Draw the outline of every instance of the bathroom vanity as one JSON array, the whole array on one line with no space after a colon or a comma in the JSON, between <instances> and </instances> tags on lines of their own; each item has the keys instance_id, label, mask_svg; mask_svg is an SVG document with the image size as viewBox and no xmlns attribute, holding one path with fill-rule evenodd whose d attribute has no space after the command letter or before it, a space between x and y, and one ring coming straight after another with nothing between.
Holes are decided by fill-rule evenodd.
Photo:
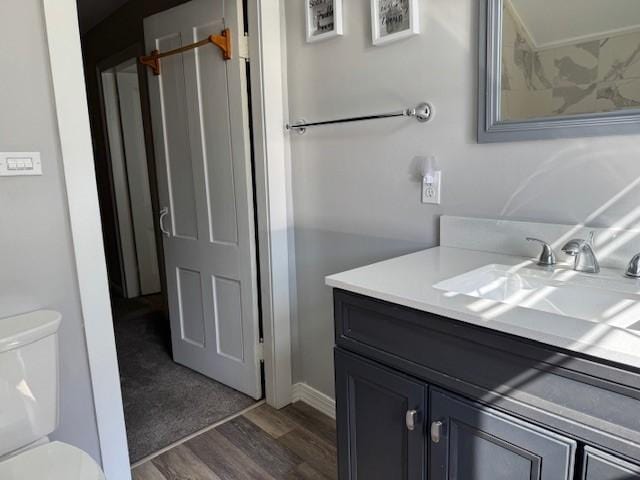
<instances>
[{"instance_id":1,"label":"bathroom vanity","mask_svg":"<svg viewBox=\"0 0 640 480\"><path fill-rule=\"evenodd\" d=\"M574 273L569 263L543 269L530 260L537 250L523 239L532 233L552 241L586 233L569 226L442 217L440 247L328 277L326 283L334 288L336 394L340 479L517 480L640 480L640 312L640 282L622 277L619 259L630 256L633 246L623 240L634 237L621 231L600 232L603 270L599 275ZM602 242L616 246L607 250Z\"/></svg>"}]
</instances>

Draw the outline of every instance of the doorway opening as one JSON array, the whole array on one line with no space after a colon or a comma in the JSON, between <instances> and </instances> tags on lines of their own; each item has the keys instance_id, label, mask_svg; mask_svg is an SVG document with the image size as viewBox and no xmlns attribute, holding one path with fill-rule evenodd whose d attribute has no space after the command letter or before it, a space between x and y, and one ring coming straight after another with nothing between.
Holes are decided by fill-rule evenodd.
<instances>
[{"instance_id":1,"label":"doorway opening","mask_svg":"<svg viewBox=\"0 0 640 480\"><path fill-rule=\"evenodd\" d=\"M255 404L262 395L261 382L252 388L250 367L257 369L253 337L247 336L246 324L257 319L257 276L248 277L242 270L242 261L229 261L245 241L252 248L254 226L241 225L241 213L253 221L252 203L240 201L242 189L226 171L242 177L242 158L231 148L217 148L213 157L194 150L189 127L211 108L218 110L222 104L243 101L243 97L225 88L213 104L203 106L188 97L188 54L176 56L177 62L166 61L160 78L154 78L138 60L147 51L141 42L99 63L97 72L107 168L97 169L99 190L109 192L101 197L103 231L112 233L111 241L105 239L114 329L130 459L132 466L170 446ZM203 142L224 142L224 134L238 136L244 125L232 125L230 119L217 124L199 124ZM215 66L202 80L224 85L222 74L228 75L228 66L211 51L205 58ZM185 30L197 26L198 10L222 2L198 0L184 6L188 21ZM155 15L166 28L173 29L176 12L171 10ZM245 270L255 274L255 248L246 249L254 256ZM202 35L219 28L206 23ZM225 265L209 264L218 256ZM250 385L233 382L244 377ZM247 200L253 197L252 190L246 189ZM196 169L216 175L208 178Z\"/></svg>"},{"instance_id":2,"label":"doorway opening","mask_svg":"<svg viewBox=\"0 0 640 480\"><path fill-rule=\"evenodd\" d=\"M43 0L44 15L64 172L80 299L93 393L98 439L103 468L108 478L130 478L130 469L118 366L108 285L107 265L112 265L109 258L105 259L105 247L112 237L101 229L100 222L107 225L111 197L102 190L110 186L103 181L95 182L96 177L107 178L99 172L107 167L101 110L98 63L131 45L144 43L143 18L162 10L183 4L185 0L159 0L155 2L128 0L120 8L112 1L109 17L92 24L81 20L88 17L81 12L79 33L76 1L91 11L97 4L88 0ZM243 112L243 103L229 102L231 118L253 126L255 157L254 172L256 213L259 235L253 235L248 254L235 256L256 261L256 243L260 251L260 302L264 323L264 348L258 343L260 330L252 324L245 330L256 341L242 357L264 371L264 387L258 372L253 383L261 396L264 388L267 404L276 408L286 407L292 400L291 355L290 274L291 270L290 239L286 233L289 220L286 134L276 128L267 130L267 126L284 124L285 93L280 78L282 67L281 21L278 9L261 9L258 1L224 0L226 18L221 22L231 29L237 55L228 65L228 83L236 93L247 94L246 81L251 84L252 113ZM240 187L251 184L245 175L251 162L247 149L251 142L234 130L233 152L243 164L238 176ZM220 27L216 21L189 30L182 40L203 34L208 26ZM227 333L237 331L208 318L209 324ZM254 35L249 43L244 36L243 15ZM221 276L220 286L234 285L232 275ZM205 344L215 348L226 343L209 338ZM226 300L235 298L221 289L217 296ZM250 312L257 313L257 302L252 297ZM228 311L228 304L219 303L218 313ZM170 328L173 348L175 334L183 329ZM251 75L247 74L248 54L252 60ZM181 37L181 33L165 36L164 41ZM203 295L211 296L212 288L202 288ZM194 63L183 55L178 61ZM152 52L148 44L140 54ZM154 205L154 224L159 213ZM254 283L258 275L255 271L250 277ZM230 375L232 381L243 377L239 375ZM204 90L189 88L190 94ZM90 117L91 132L87 120L87 109ZM175 271L160 278L171 278Z\"/></svg>"}]
</instances>

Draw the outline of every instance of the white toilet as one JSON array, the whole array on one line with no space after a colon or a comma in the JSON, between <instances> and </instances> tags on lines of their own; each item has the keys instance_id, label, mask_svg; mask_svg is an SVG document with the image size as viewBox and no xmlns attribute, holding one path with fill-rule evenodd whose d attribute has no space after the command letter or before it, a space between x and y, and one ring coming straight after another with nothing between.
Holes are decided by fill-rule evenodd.
<instances>
[{"instance_id":1,"label":"white toilet","mask_svg":"<svg viewBox=\"0 0 640 480\"><path fill-rule=\"evenodd\" d=\"M104 476L99 467L88 454L77 448L60 442L49 442L47 436L55 430L58 424L59 379L58 362L58 342L57 333L61 320L61 314L51 311L39 311L0 320L0 480L104 480Z\"/></svg>"}]
</instances>

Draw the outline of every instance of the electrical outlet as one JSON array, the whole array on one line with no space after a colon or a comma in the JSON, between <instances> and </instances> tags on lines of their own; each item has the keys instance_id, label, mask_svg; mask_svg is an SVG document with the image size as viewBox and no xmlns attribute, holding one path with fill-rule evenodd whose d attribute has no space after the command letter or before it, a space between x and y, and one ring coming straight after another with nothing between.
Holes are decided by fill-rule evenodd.
<instances>
[{"instance_id":1,"label":"electrical outlet","mask_svg":"<svg viewBox=\"0 0 640 480\"><path fill-rule=\"evenodd\" d=\"M431 174L427 175L423 177L422 188L422 203L427 204L441 204L441 171L436 171Z\"/></svg>"}]
</instances>

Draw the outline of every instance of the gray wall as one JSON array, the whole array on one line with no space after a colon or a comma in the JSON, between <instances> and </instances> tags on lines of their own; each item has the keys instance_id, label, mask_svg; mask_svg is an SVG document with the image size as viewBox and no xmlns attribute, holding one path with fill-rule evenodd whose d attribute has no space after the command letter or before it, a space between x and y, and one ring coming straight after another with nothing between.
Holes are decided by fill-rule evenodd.
<instances>
[{"instance_id":1,"label":"gray wall","mask_svg":"<svg viewBox=\"0 0 640 480\"><path fill-rule=\"evenodd\" d=\"M98 440L74 260L50 72L42 4L42 0L3 0L0 6L0 64L3 68L0 83L0 151L41 151L44 175L40 177L0 177L0 318L40 308L59 310L64 316L60 332L61 374L61 397L60 428L52 437L81 447L99 461Z\"/></svg>"},{"instance_id":2,"label":"gray wall","mask_svg":"<svg viewBox=\"0 0 640 480\"><path fill-rule=\"evenodd\" d=\"M292 137L292 173L296 247L299 351L295 358L295 381L302 381L333 396L332 352L333 330L330 290L323 285L324 275L421 248L438 245L438 217L443 214L495 217L604 226L627 226L637 224L640 217L640 136L627 136L478 146L475 141L477 54L477 0L420 0L422 35L380 48L371 45L369 0L344 0L345 37L314 44L305 44L303 2L286 1L289 106L291 119L303 118L313 120L399 109L427 99L436 107L436 119L427 126L398 119L310 130L305 137ZM412 158L420 154L435 154L443 171L442 206L420 205L420 184Z\"/></svg>"}]
</instances>

